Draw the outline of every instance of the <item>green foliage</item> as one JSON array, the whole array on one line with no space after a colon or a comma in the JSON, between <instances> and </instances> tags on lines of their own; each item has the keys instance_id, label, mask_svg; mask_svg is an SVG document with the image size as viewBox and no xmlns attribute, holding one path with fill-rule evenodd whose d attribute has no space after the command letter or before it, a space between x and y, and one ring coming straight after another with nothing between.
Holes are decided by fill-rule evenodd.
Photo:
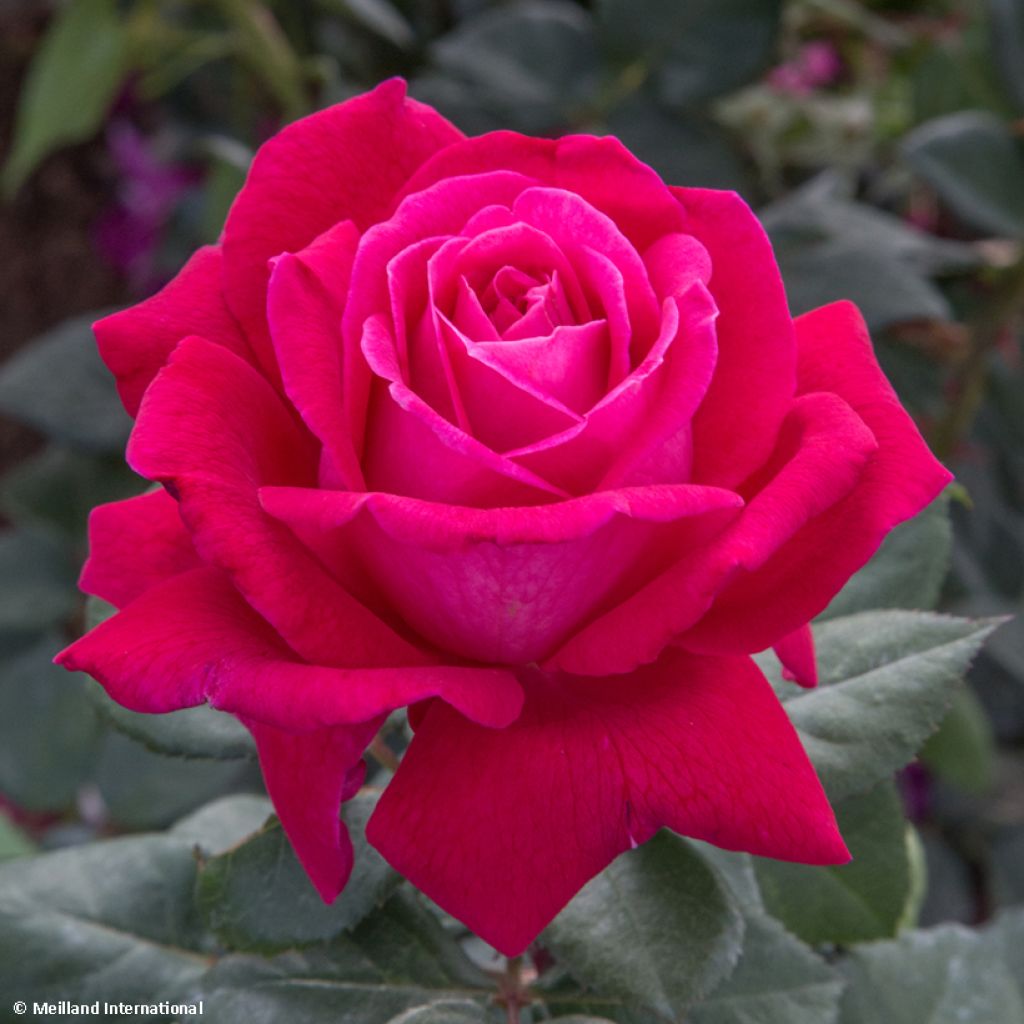
<instances>
[{"instance_id":1,"label":"green foliage","mask_svg":"<svg viewBox=\"0 0 1024 1024\"><path fill-rule=\"evenodd\" d=\"M743 933L743 919L717 875L686 842L664 831L649 842L615 861L604 873L588 884L546 930L544 941L577 978L603 992L640 1003L665 1016L675 1018L728 974L738 959Z\"/></svg>"},{"instance_id":2,"label":"green foliage","mask_svg":"<svg viewBox=\"0 0 1024 1024\"><path fill-rule=\"evenodd\" d=\"M821 675L818 689L797 691L790 683L779 686L788 713L831 799L839 800L872 787L913 758L929 735L938 727L971 660L998 623L973 621L913 611L865 612L821 623L814 631Z\"/></svg>"},{"instance_id":3,"label":"green foliage","mask_svg":"<svg viewBox=\"0 0 1024 1024\"><path fill-rule=\"evenodd\" d=\"M662 101L681 108L726 93L750 81L767 66L774 54L782 5L780 0L694 0L685 4L670 0L598 0L598 20L601 43L614 60L624 66L638 65L638 73L651 76Z\"/></svg>"},{"instance_id":4,"label":"green foliage","mask_svg":"<svg viewBox=\"0 0 1024 1024\"><path fill-rule=\"evenodd\" d=\"M1024 1020L1024 963L1021 953L1024 930L1024 912L1008 912L980 934L961 927L951 926L907 934L896 941L859 946L841 966L848 982L840 1024L950 1024L961 1020L973 1024L1021 1024Z\"/></svg>"},{"instance_id":5,"label":"green foliage","mask_svg":"<svg viewBox=\"0 0 1024 1024\"><path fill-rule=\"evenodd\" d=\"M907 136L903 144L904 156L913 169L924 178L969 226L997 235L1018 238L1024 237L1024 191L1020 188L1024 173L1024 151L1009 126L993 114L979 111L965 111L928 122Z\"/></svg>"},{"instance_id":6,"label":"green foliage","mask_svg":"<svg viewBox=\"0 0 1024 1024\"><path fill-rule=\"evenodd\" d=\"M63 7L54 20L32 65L20 98L13 144L2 171L2 189L9 198L17 190L42 159L59 146L82 141L98 132L124 75L126 56L126 35L118 14L116 0L74 0Z\"/></svg>"},{"instance_id":7,"label":"green foliage","mask_svg":"<svg viewBox=\"0 0 1024 1024\"><path fill-rule=\"evenodd\" d=\"M836 805L837 820L853 859L849 864L819 868L764 859L755 860L755 868L767 911L801 939L813 945L829 942L842 945L895 936L913 892L911 866L901 801L891 783L885 783L867 793L851 797Z\"/></svg>"},{"instance_id":8,"label":"green foliage","mask_svg":"<svg viewBox=\"0 0 1024 1024\"><path fill-rule=\"evenodd\" d=\"M263 952L278 951L327 940L355 927L393 892L401 879L365 841L365 824L377 801L369 795L360 795L345 805L344 819L354 841L356 856L353 874L343 894L330 906L324 904L311 886L279 823L275 819L239 846L203 864L200 874L198 896L212 931L231 949Z\"/></svg>"},{"instance_id":9,"label":"green foliage","mask_svg":"<svg viewBox=\"0 0 1024 1024\"><path fill-rule=\"evenodd\" d=\"M68 320L4 363L0 373L0 413L36 428L53 439L87 452L119 452L124 449L131 423L117 398L113 378L100 359L91 328L96 314Z\"/></svg>"}]
</instances>

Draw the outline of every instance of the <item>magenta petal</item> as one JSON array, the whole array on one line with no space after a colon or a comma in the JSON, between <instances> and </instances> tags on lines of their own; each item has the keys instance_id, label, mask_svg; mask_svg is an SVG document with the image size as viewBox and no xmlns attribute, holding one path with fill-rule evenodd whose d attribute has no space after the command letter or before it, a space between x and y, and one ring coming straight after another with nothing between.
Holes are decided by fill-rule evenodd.
<instances>
[{"instance_id":1,"label":"magenta petal","mask_svg":"<svg viewBox=\"0 0 1024 1024\"><path fill-rule=\"evenodd\" d=\"M834 394L808 394L796 400L783 428L776 457L764 467L770 481L751 498L742 515L718 537L680 559L647 586L582 630L551 660L556 666L578 674L604 674L611 671L628 671L640 664L654 660L665 645L693 626L682 639L688 645L706 623L705 613L730 581L745 572L753 577L787 541L792 540L807 523L852 492L877 447L874 437L854 411ZM787 628L761 636L766 620L771 628L777 596L773 592L745 619L732 616L722 622L725 630L738 630L746 651L762 650L812 617L806 614ZM781 614L789 616L796 606L788 602ZM803 574L793 576L797 588L803 583Z\"/></svg>"},{"instance_id":2,"label":"magenta petal","mask_svg":"<svg viewBox=\"0 0 1024 1024\"><path fill-rule=\"evenodd\" d=\"M286 393L308 427L324 445L321 476L327 486L363 487L362 476L342 404L341 322L347 285L359 235L350 221L334 227L297 255L285 254L275 260L267 295L267 318Z\"/></svg>"},{"instance_id":3,"label":"magenta petal","mask_svg":"<svg viewBox=\"0 0 1024 1024\"><path fill-rule=\"evenodd\" d=\"M582 679L526 673L527 702L517 723L501 731L480 730L439 704L428 710L397 773L380 800L366 830L370 842L413 884L506 955L519 955L579 889L621 853L651 838L661 826L731 849L806 863L840 863L850 859L825 795L794 730L766 680L749 659L700 657L670 648L657 663L626 676Z\"/></svg>"},{"instance_id":4,"label":"magenta petal","mask_svg":"<svg viewBox=\"0 0 1024 1024\"><path fill-rule=\"evenodd\" d=\"M266 516L258 504L257 488L265 484L316 484L316 450L307 434L268 382L258 372L222 348L193 337L182 342L147 393L128 447L128 461L142 476L165 483L179 498L182 516L203 559L224 569L252 605L304 659L321 664L415 664L423 656L346 592L285 527Z\"/></svg>"},{"instance_id":5,"label":"magenta petal","mask_svg":"<svg viewBox=\"0 0 1024 1024\"><path fill-rule=\"evenodd\" d=\"M276 372L265 318L268 260L285 252L298 252L338 222L353 220L361 231L388 215L397 193L427 157L462 138L461 133L432 109L406 97L404 82L393 78L365 94L292 123L261 147L253 162L245 184L229 213L223 237L227 299L257 349L266 372Z\"/></svg>"},{"instance_id":6,"label":"magenta petal","mask_svg":"<svg viewBox=\"0 0 1024 1024\"><path fill-rule=\"evenodd\" d=\"M358 561L401 617L436 646L462 656L492 663L521 664L545 657L598 608L612 604L636 588L685 547L721 529L735 514L741 500L732 492L682 485L606 492L539 508L472 509L441 505L391 495L270 488L260 491L264 507L290 524L317 552L339 551L341 559Z\"/></svg>"},{"instance_id":7,"label":"magenta petal","mask_svg":"<svg viewBox=\"0 0 1024 1024\"><path fill-rule=\"evenodd\" d=\"M336 727L298 735L256 721L244 721L255 741L267 790L286 834L300 862L325 903L332 903L348 881L353 865L353 848L345 826L340 819L340 804L352 795L362 778L362 754L382 723L381 719L353 727Z\"/></svg>"},{"instance_id":8,"label":"magenta petal","mask_svg":"<svg viewBox=\"0 0 1024 1024\"><path fill-rule=\"evenodd\" d=\"M817 685L818 677L813 634L810 625L804 625L785 636L774 645L774 650L782 665L782 674L785 679L811 689Z\"/></svg>"},{"instance_id":9,"label":"magenta petal","mask_svg":"<svg viewBox=\"0 0 1024 1024\"><path fill-rule=\"evenodd\" d=\"M363 465L369 488L454 504L529 505L567 495L532 472L491 449L430 407L404 383L394 340L383 318L375 315L366 321L361 346L367 362L379 379L374 384Z\"/></svg>"},{"instance_id":10,"label":"magenta petal","mask_svg":"<svg viewBox=\"0 0 1024 1024\"><path fill-rule=\"evenodd\" d=\"M413 703L436 697L448 702L469 718L488 727L505 727L518 716L522 703L522 691L511 672L494 668L429 665L366 668L357 664L341 668L301 663L276 634L246 603L219 570L206 568L188 572L158 585L65 650L58 659L63 666L92 674L117 702L137 712L160 713L208 702L218 709L294 731L310 731L333 725L363 723Z\"/></svg>"},{"instance_id":11,"label":"magenta petal","mask_svg":"<svg viewBox=\"0 0 1024 1024\"><path fill-rule=\"evenodd\" d=\"M715 326L716 310L707 290L698 283L680 298L665 300L660 335L639 366L609 391L585 416L582 424L530 447L507 454L540 476L576 494L634 484L682 482L691 478L690 426L693 413L704 396L716 359Z\"/></svg>"},{"instance_id":12,"label":"magenta petal","mask_svg":"<svg viewBox=\"0 0 1024 1024\"><path fill-rule=\"evenodd\" d=\"M223 296L222 255L218 247L207 246L198 250L169 284L154 296L125 310L100 319L94 326L100 354L117 381L118 390L125 407L132 416L136 415L144 392L179 342L186 336L198 334L228 349L247 361L253 361L252 351L228 309Z\"/></svg>"},{"instance_id":13,"label":"magenta petal","mask_svg":"<svg viewBox=\"0 0 1024 1024\"><path fill-rule=\"evenodd\" d=\"M454 176L480 175L498 171L515 171L540 183L577 194L595 208L608 216L641 253L665 233L684 231L686 219L669 189L652 169L640 161L615 137L568 136L555 140L525 136L511 131L499 131L461 141L433 155L412 177L402 192L408 196Z\"/></svg>"},{"instance_id":14,"label":"magenta petal","mask_svg":"<svg viewBox=\"0 0 1024 1024\"><path fill-rule=\"evenodd\" d=\"M120 607L128 604L151 587L174 575L198 567L202 564L180 517L177 503L162 488L140 496L99 506L93 509L89 518L89 557L83 568L79 583L82 590Z\"/></svg>"},{"instance_id":15,"label":"magenta petal","mask_svg":"<svg viewBox=\"0 0 1024 1024\"><path fill-rule=\"evenodd\" d=\"M796 389L796 345L784 288L767 235L746 203L735 193L698 189L672 189L688 215L686 232L695 236L709 255L712 269L709 287L720 313L717 324L718 358L714 379L694 420L694 480L721 486L736 486L763 464L775 446L777 436Z\"/></svg>"},{"instance_id":16,"label":"magenta petal","mask_svg":"<svg viewBox=\"0 0 1024 1024\"><path fill-rule=\"evenodd\" d=\"M686 642L695 649L729 653L763 649L820 613L854 572L866 563L890 530L925 507L952 480L951 474L934 458L876 362L866 324L851 303L835 303L797 319L800 391L830 391L845 399L871 431L877 446L851 494L810 521L756 571L736 578Z\"/></svg>"}]
</instances>

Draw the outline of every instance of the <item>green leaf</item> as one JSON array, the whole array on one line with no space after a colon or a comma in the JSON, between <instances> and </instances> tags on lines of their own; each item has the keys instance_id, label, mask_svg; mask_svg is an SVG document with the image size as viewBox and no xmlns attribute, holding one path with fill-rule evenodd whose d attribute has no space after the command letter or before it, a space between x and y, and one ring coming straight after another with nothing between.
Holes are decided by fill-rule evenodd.
<instances>
[{"instance_id":1,"label":"green leaf","mask_svg":"<svg viewBox=\"0 0 1024 1024\"><path fill-rule=\"evenodd\" d=\"M818 956L786 931L779 922L764 914L754 911L747 914L743 949L739 963L732 975L686 1017L687 1024L831 1024L836 1020L843 983L840 977Z\"/></svg>"},{"instance_id":2,"label":"green leaf","mask_svg":"<svg viewBox=\"0 0 1024 1024\"><path fill-rule=\"evenodd\" d=\"M0 638L13 634L36 634L61 624L73 613L79 602L76 584L76 572L67 546L54 538L25 530L0 532L0 579L4 580L0 593ZM54 654L64 645L55 640Z\"/></svg>"},{"instance_id":3,"label":"green leaf","mask_svg":"<svg viewBox=\"0 0 1024 1024\"><path fill-rule=\"evenodd\" d=\"M63 645L62 637L49 633L28 645L6 653L0 665L0 790L19 805L34 811L62 811L73 803L81 786L90 778L98 753L101 736L100 725L84 693L81 679L52 664L52 658Z\"/></svg>"},{"instance_id":4,"label":"green leaf","mask_svg":"<svg viewBox=\"0 0 1024 1024\"><path fill-rule=\"evenodd\" d=\"M91 844L0 864L0 991L23 1000L95 1000L149 1002L184 994L207 968L193 906L192 894L196 864L187 841L161 836L146 836Z\"/></svg>"},{"instance_id":5,"label":"green leaf","mask_svg":"<svg viewBox=\"0 0 1024 1024\"><path fill-rule=\"evenodd\" d=\"M231 792L263 791L258 767L249 760L232 761L192 760L160 755L116 732L111 731L106 734L95 773L95 779L112 819L124 828L142 830L163 828L209 801Z\"/></svg>"},{"instance_id":6,"label":"green leaf","mask_svg":"<svg viewBox=\"0 0 1024 1024\"><path fill-rule=\"evenodd\" d=\"M849 982L843 1001L841 1024L957 1024L1024 1024L1024 994L1020 987L1024 964L1020 952L1024 929L1020 912L999 919L991 929L980 933L956 925L905 934L898 940L858 946L840 965Z\"/></svg>"},{"instance_id":7,"label":"green leaf","mask_svg":"<svg viewBox=\"0 0 1024 1024\"><path fill-rule=\"evenodd\" d=\"M957 691L952 707L937 731L926 742L921 752L921 759L933 773L944 781L971 793L983 792L993 784L995 777L995 750L991 723L985 711L971 689L964 687Z\"/></svg>"},{"instance_id":8,"label":"green leaf","mask_svg":"<svg viewBox=\"0 0 1024 1024\"><path fill-rule=\"evenodd\" d=\"M535 0L525 3L494 8L461 23L458 28L442 37L430 52L433 62L446 76L471 86L475 103L502 118L506 126L534 132L564 127L577 107L590 103L600 71L597 49L589 16L578 5L562 0Z\"/></svg>"},{"instance_id":9,"label":"green leaf","mask_svg":"<svg viewBox=\"0 0 1024 1024\"><path fill-rule=\"evenodd\" d=\"M914 518L898 526L889 534L876 554L867 565L854 575L821 616L822 620L869 610L895 607L930 610L938 603L941 588L949 569L952 545L952 528L949 517L949 494L948 490Z\"/></svg>"},{"instance_id":10,"label":"green leaf","mask_svg":"<svg viewBox=\"0 0 1024 1024\"><path fill-rule=\"evenodd\" d=\"M620 857L587 885L544 932L543 941L576 978L601 993L635 1002L674 1019L728 974L738 958L744 925L730 893L697 851L679 837L664 831L649 842Z\"/></svg>"},{"instance_id":11,"label":"green leaf","mask_svg":"<svg viewBox=\"0 0 1024 1024\"><path fill-rule=\"evenodd\" d=\"M88 139L99 130L126 71L126 35L118 14L115 0L73 0L62 7L52 21L31 65L19 100L12 149L3 169L2 179L3 191L10 198L43 158L59 147Z\"/></svg>"},{"instance_id":12,"label":"green leaf","mask_svg":"<svg viewBox=\"0 0 1024 1024\"><path fill-rule=\"evenodd\" d=\"M478 1003L466 1000L444 1000L407 1010L392 1019L388 1024L483 1024L488 1018L485 1009Z\"/></svg>"},{"instance_id":13,"label":"green leaf","mask_svg":"<svg viewBox=\"0 0 1024 1024\"><path fill-rule=\"evenodd\" d=\"M600 36L605 50L621 64L637 65L653 76L661 99L675 106L691 105L722 94L749 82L768 66L774 57L782 5L778 0L660 0L600 0L597 7Z\"/></svg>"},{"instance_id":14,"label":"green leaf","mask_svg":"<svg viewBox=\"0 0 1024 1024\"><path fill-rule=\"evenodd\" d=\"M202 989L206 1013L220 1024L250 1024L254 1021L301 1020L306 1024L347 1022L366 1024L387 1021L410 1009L439 1001L478 999L486 1004L494 993L493 982L466 960L457 945L411 891L401 888L383 908L364 920L352 935L343 935L328 944L299 953L293 952L268 960L254 956L235 955L224 958L204 978Z\"/></svg>"},{"instance_id":15,"label":"green leaf","mask_svg":"<svg viewBox=\"0 0 1024 1024\"><path fill-rule=\"evenodd\" d=\"M1019 112L1024 113L1024 4L1019 0L988 0L992 52L1004 84Z\"/></svg>"},{"instance_id":16,"label":"green leaf","mask_svg":"<svg viewBox=\"0 0 1024 1024\"><path fill-rule=\"evenodd\" d=\"M51 444L37 454L20 462L0 478L0 512L17 527L49 531L79 543L85 531L88 514L98 504L130 497L139 493L141 481L126 465L121 455L98 456L85 454Z\"/></svg>"},{"instance_id":17,"label":"green leaf","mask_svg":"<svg viewBox=\"0 0 1024 1024\"><path fill-rule=\"evenodd\" d=\"M744 191L748 184L746 171L736 150L721 128L705 120L692 115L683 115L661 109L652 100L637 95L615 109L607 119L608 131L617 137L638 157L648 163L670 184Z\"/></svg>"},{"instance_id":18,"label":"green leaf","mask_svg":"<svg viewBox=\"0 0 1024 1024\"><path fill-rule=\"evenodd\" d=\"M820 867L755 858L755 869L767 911L801 939L813 945L824 943L846 944L895 936L911 895L912 883L907 836L908 827L895 787L889 782L863 795L849 798L835 807L840 829L854 859L846 865Z\"/></svg>"},{"instance_id":19,"label":"green leaf","mask_svg":"<svg viewBox=\"0 0 1024 1024\"><path fill-rule=\"evenodd\" d=\"M903 153L910 166L935 189L943 200L965 221L978 230L1015 238L1024 238L1024 190L1020 187L1024 176L1024 152L1008 125L994 115L983 111L964 111L927 122L908 135L903 142Z\"/></svg>"},{"instance_id":20,"label":"green leaf","mask_svg":"<svg viewBox=\"0 0 1024 1024\"><path fill-rule=\"evenodd\" d=\"M820 674L819 688L803 691L788 683L778 683L777 690L831 799L838 800L867 790L910 761L944 717L959 683L985 638L999 625L998 621L961 619L929 613L893 610L878 612L866 612L818 624L814 630Z\"/></svg>"},{"instance_id":21,"label":"green leaf","mask_svg":"<svg viewBox=\"0 0 1024 1024\"><path fill-rule=\"evenodd\" d=\"M253 794L240 794L216 799L176 822L168 833L172 835L179 836L200 848L204 857L208 858L222 854L261 828L273 814L272 803L264 796Z\"/></svg>"},{"instance_id":22,"label":"green leaf","mask_svg":"<svg viewBox=\"0 0 1024 1024\"><path fill-rule=\"evenodd\" d=\"M393 892L400 878L364 839L365 824L376 802L371 795L360 795L346 803L343 816L351 832L356 850L354 870L343 892L332 905L324 904L301 867L279 823L274 819L243 844L205 863L201 872L198 897L211 928L229 948L265 952L285 949L326 940L354 927Z\"/></svg>"},{"instance_id":23,"label":"green leaf","mask_svg":"<svg viewBox=\"0 0 1024 1024\"><path fill-rule=\"evenodd\" d=\"M205 705L162 714L142 714L125 709L112 700L98 683L90 679L87 684L87 692L97 710L114 727L152 752L170 757L229 761L245 758L256 759L256 750L250 734L236 718Z\"/></svg>"},{"instance_id":24,"label":"green leaf","mask_svg":"<svg viewBox=\"0 0 1024 1024\"><path fill-rule=\"evenodd\" d=\"M131 427L131 420L121 406L113 378L100 359L91 327L98 313L67 320L20 351L0 368L0 412L74 448L90 452L118 452L123 449Z\"/></svg>"},{"instance_id":25,"label":"green leaf","mask_svg":"<svg viewBox=\"0 0 1024 1024\"><path fill-rule=\"evenodd\" d=\"M934 237L913 228L897 218L865 204L851 201L849 183L840 175L827 172L759 213L773 243L793 313L802 313L839 299L850 299L858 305L872 330L916 319L950 319L954 316L947 300L930 278L939 274L969 269L978 264L978 255L967 245Z\"/></svg>"}]
</instances>

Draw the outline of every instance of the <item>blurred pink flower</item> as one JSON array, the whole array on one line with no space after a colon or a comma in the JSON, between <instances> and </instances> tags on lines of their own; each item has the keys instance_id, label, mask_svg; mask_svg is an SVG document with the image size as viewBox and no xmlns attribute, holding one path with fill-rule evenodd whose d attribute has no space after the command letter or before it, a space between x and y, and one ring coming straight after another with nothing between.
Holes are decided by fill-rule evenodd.
<instances>
[{"instance_id":1,"label":"blurred pink flower","mask_svg":"<svg viewBox=\"0 0 1024 1024\"><path fill-rule=\"evenodd\" d=\"M816 89L834 82L842 72L843 66L842 59L832 42L817 40L805 44L793 59L774 68L767 76L767 83L777 91L797 96L808 96Z\"/></svg>"}]
</instances>

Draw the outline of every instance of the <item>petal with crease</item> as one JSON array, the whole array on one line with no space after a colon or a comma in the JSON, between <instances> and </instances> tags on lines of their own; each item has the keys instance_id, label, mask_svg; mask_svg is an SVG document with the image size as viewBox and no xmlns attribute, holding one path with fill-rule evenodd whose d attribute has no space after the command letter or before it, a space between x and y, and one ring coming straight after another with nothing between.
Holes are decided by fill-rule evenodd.
<instances>
[{"instance_id":1,"label":"petal with crease","mask_svg":"<svg viewBox=\"0 0 1024 1024\"><path fill-rule=\"evenodd\" d=\"M480 730L437 703L428 709L400 766L368 823L367 838L401 874L505 955L519 955L577 891L621 853L647 840L662 826L731 849L806 863L840 863L850 859L827 799L792 726L766 680L748 658L701 657L670 648L657 663L625 676L600 679L523 675L528 698L517 723L501 731Z\"/></svg>"}]
</instances>

